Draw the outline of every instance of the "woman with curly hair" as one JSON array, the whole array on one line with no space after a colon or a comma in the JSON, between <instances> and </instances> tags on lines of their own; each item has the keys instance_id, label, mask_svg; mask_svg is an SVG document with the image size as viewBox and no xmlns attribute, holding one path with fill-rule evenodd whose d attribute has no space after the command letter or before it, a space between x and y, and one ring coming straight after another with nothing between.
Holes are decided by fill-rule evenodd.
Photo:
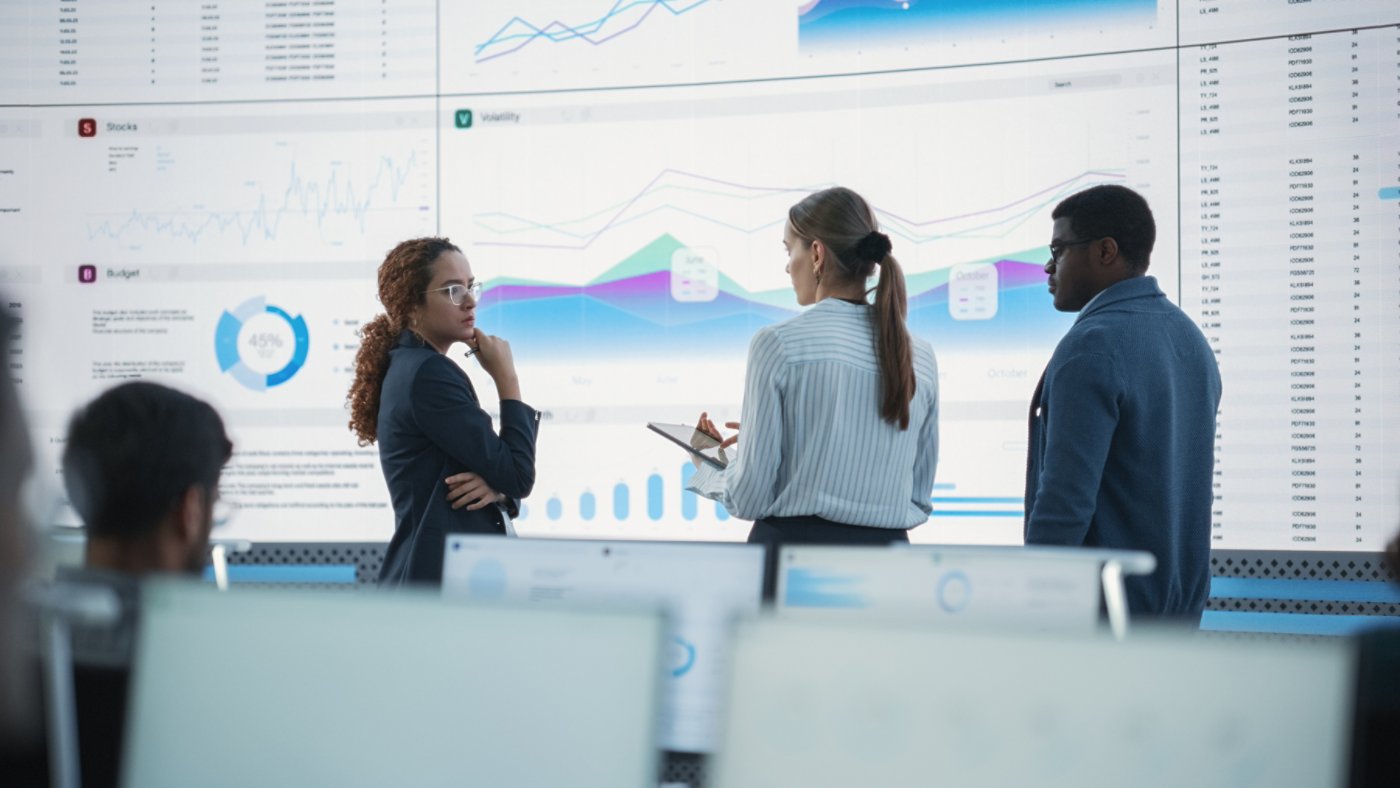
<instances>
[{"instance_id":1,"label":"woman with curly hair","mask_svg":"<svg viewBox=\"0 0 1400 788\"><path fill-rule=\"evenodd\" d=\"M378 272L378 294L385 311L364 326L356 361L356 376L348 396L350 427L363 447L376 441L397 524L380 572L380 584L440 583L445 539L448 533L508 534L510 517L518 513L519 500L529 494L534 482L534 456L539 414L521 401L520 386L508 341L477 330L474 320L481 288L461 250L445 238L422 238L402 242L388 253ZM445 354L457 342L466 343L496 385L500 398L500 433L496 432L466 373Z\"/></svg>"}]
</instances>

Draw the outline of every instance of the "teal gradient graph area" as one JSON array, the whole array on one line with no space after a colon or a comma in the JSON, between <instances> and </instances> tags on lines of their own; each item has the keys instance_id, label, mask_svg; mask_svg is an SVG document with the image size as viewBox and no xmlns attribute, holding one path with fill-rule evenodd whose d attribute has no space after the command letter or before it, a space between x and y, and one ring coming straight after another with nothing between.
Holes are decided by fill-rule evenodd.
<instances>
[{"instance_id":1,"label":"teal gradient graph area","mask_svg":"<svg viewBox=\"0 0 1400 788\"><path fill-rule=\"evenodd\" d=\"M479 322L507 335L523 357L550 359L598 358L599 352L636 358L672 354L680 349L692 348L704 355L729 354L745 348L756 330L794 315L796 305L790 293L751 293L720 272L713 300L680 302L672 297L672 258L687 245L669 235L662 235L590 282L576 286L522 279L499 279L488 282L479 307Z\"/></svg>"},{"instance_id":2,"label":"teal gradient graph area","mask_svg":"<svg viewBox=\"0 0 1400 788\"><path fill-rule=\"evenodd\" d=\"M642 222L682 216L700 237L697 245L670 233L639 237L632 253L592 280L579 285L512 277L490 280L481 303L481 320L499 328L533 359L594 357L601 352L632 358L665 357L683 353L693 356L730 356L744 351L756 330L796 315L797 305L790 289L753 292L738 284L717 262L700 253L700 274L675 262L709 243L707 226L726 234L778 233L785 208L814 187L807 185L743 183L676 169L664 169L619 201L576 216L548 219L496 211L474 214L480 246L525 251L583 252L605 237L636 237ZM1121 182L1122 170L1091 169L1009 195L1004 200L948 215L921 215L876 207L882 227L896 239L897 248L956 239L1010 247L1005 254L977 262L996 268L997 308L994 320L954 320L949 308L949 268L909 276L910 329L934 342L937 349L991 350L1047 346L1060 336L1071 321L1054 310L1044 287L1045 248L1025 249L1009 240L1066 195L1095 184ZM677 299L696 275L708 277L699 291Z\"/></svg>"},{"instance_id":3,"label":"teal gradient graph area","mask_svg":"<svg viewBox=\"0 0 1400 788\"><path fill-rule=\"evenodd\" d=\"M799 43L802 49L856 48L877 45L908 45L937 38L995 32L1003 37L1013 37L1019 32L1041 35L1047 30L1062 29L1089 23L1101 26L1120 24L1152 24L1157 18L1157 0L811 0L798 8Z\"/></svg>"},{"instance_id":4,"label":"teal gradient graph area","mask_svg":"<svg viewBox=\"0 0 1400 788\"><path fill-rule=\"evenodd\" d=\"M668 233L654 240L591 282L575 286L513 278L488 281L479 308L479 322L510 338L522 357L559 361L592 358L742 357L757 329L794 317L799 311L790 289L751 293L722 272L717 272L713 298L700 301L677 301L673 296L672 255L688 246ZM958 321L950 310L949 269L908 276L909 307L908 324L914 334L932 340L937 351L1051 348L1072 322L1073 316L1054 311L1042 265L1049 251L1043 247L1017 251L976 263L996 268L997 311L991 319Z\"/></svg>"}]
</instances>

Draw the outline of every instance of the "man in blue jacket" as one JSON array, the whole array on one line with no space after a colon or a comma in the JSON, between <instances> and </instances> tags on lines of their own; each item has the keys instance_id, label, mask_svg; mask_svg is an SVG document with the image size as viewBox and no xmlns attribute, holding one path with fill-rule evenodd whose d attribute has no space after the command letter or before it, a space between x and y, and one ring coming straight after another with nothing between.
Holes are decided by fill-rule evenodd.
<instances>
[{"instance_id":1,"label":"man in blue jacket","mask_svg":"<svg viewBox=\"0 0 1400 788\"><path fill-rule=\"evenodd\" d=\"M1215 426L1222 385L1214 355L1196 324L1165 296L1147 270L1155 238L1155 225L1149 205L1136 191L1106 184L1069 196L1054 209L1048 285L1056 310L1081 313L1055 350L1031 402L1025 506L1025 543L1147 550L1155 555L1158 567L1152 575L1127 579L1128 603L1134 614L1199 620L1208 597Z\"/></svg>"}]
</instances>

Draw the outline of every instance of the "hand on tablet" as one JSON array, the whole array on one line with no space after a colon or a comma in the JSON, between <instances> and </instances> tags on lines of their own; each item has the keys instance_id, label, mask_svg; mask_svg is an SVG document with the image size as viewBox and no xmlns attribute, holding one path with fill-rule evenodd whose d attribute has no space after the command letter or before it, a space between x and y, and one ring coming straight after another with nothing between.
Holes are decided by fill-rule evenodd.
<instances>
[{"instance_id":1,"label":"hand on tablet","mask_svg":"<svg viewBox=\"0 0 1400 788\"><path fill-rule=\"evenodd\" d=\"M737 442L738 438L738 433L727 438L724 438L706 412L702 412L697 423L697 430L705 433L716 439L721 441L720 448L727 448ZM740 423L735 421L725 422L726 427L737 431L740 427Z\"/></svg>"},{"instance_id":2,"label":"hand on tablet","mask_svg":"<svg viewBox=\"0 0 1400 788\"><path fill-rule=\"evenodd\" d=\"M739 438L738 431L740 427L740 422L734 421L725 422L725 426L731 429L735 430L735 434L723 440L721 444L721 449L727 448L737 443Z\"/></svg>"}]
</instances>

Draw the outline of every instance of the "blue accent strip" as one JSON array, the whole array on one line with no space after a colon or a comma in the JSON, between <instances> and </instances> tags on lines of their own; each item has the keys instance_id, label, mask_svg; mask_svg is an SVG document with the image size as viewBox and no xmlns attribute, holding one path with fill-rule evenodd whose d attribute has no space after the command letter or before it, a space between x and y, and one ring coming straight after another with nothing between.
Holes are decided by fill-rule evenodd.
<instances>
[{"instance_id":1,"label":"blue accent strip","mask_svg":"<svg viewBox=\"0 0 1400 788\"><path fill-rule=\"evenodd\" d=\"M1396 618L1384 616L1340 616L1313 614L1268 613L1233 611L1204 611L1200 629L1210 631L1276 633L1285 634L1343 636L1351 635L1365 630L1396 626Z\"/></svg>"},{"instance_id":2,"label":"blue accent strip","mask_svg":"<svg viewBox=\"0 0 1400 788\"><path fill-rule=\"evenodd\" d=\"M1002 517L1024 519L1024 512L1020 510L941 510L935 509L930 516L937 517Z\"/></svg>"},{"instance_id":3,"label":"blue accent strip","mask_svg":"<svg viewBox=\"0 0 1400 788\"><path fill-rule=\"evenodd\" d=\"M1379 197L1383 200L1400 200L1400 187L1387 187L1379 190Z\"/></svg>"},{"instance_id":4,"label":"blue accent strip","mask_svg":"<svg viewBox=\"0 0 1400 788\"><path fill-rule=\"evenodd\" d=\"M864 581L858 577L827 573L817 570L793 567L787 569L784 597L784 604L789 607L818 608L865 608L869 602L858 592Z\"/></svg>"},{"instance_id":5,"label":"blue accent strip","mask_svg":"<svg viewBox=\"0 0 1400 788\"><path fill-rule=\"evenodd\" d=\"M972 503L1005 504L1024 505L1024 498L1018 497L948 497L934 496L930 499L935 502L952 503Z\"/></svg>"},{"instance_id":6,"label":"blue accent strip","mask_svg":"<svg viewBox=\"0 0 1400 788\"><path fill-rule=\"evenodd\" d=\"M352 564L321 565L317 564L251 564L249 565L232 565L228 567L230 583L281 583L354 584L356 580L356 566ZM211 583L214 579L213 567L206 566L202 578Z\"/></svg>"},{"instance_id":7,"label":"blue accent strip","mask_svg":"<svg viewBox=\"0 0 1400 788\"><path fill-rule=\"evenodd\" d=\"M1298 580L1216 577L1211 580L1210 596L1216 598L1361 602L1400 603L1400 589L1385 582L1319 580Z\"/></svg>"}]
</instances>

